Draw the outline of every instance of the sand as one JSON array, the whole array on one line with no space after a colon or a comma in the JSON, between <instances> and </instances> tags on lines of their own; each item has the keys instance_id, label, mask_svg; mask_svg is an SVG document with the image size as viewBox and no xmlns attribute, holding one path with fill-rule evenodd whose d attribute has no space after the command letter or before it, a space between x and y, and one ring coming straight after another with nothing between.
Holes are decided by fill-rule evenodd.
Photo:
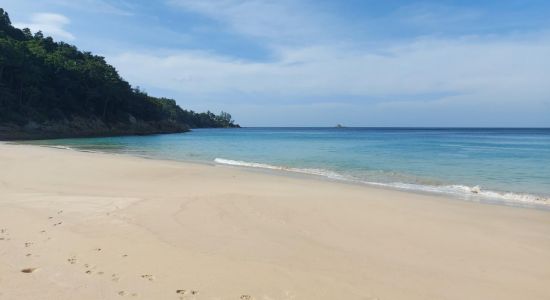
<instances>
[{"instance_id":1,"label":"sand","mask_svg":"<svg viewBox=\"0 0 550 300\"><path fill-rule=\"evenodd\" d=\"M0 144L0 299L338 299L550 299L550 211L485 204L320 180L246 170L232 167L150 160L119 155L88 153L34 146Z\"/></svg>"}]
</instances>

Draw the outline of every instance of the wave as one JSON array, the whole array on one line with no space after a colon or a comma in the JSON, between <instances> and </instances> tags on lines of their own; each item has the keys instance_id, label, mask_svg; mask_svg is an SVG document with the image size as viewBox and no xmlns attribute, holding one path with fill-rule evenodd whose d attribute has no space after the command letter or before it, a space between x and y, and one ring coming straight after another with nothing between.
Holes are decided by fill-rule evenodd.
<instances>
[{"instance_id":1,"label":"wave","mask_svg":"<svg viewBox=\"0 0 550 300\"><path fill-rule=\"evenodd\" d=\"M221 158L215 158L214 161L219 164L244 167L256 168L292 172L325 177L331 179L384 187L395 189L452 195L464 198L475 198L523 204L550 206L550 198L547 198L535 195L509 192L501 192L483 189L479 186L453 185L432 185L395 182L386 183L382 182L365 181L358 178L323 169L309 168L296 168L279 166L261 163L233 160Z\"/></svg>"},{"instance_id":2,"label":"wave","mask_svg":"<svg viewBox=\"0 0 550 300\"><path fill-rule=\"evenodd\" d=\"M105 153L107 152L103 152L94 150L85 149L81 148L77 148L61 145L38 145L38 146L50 148L66 150L73 151L81 152L94 153ZM113 153L111 154L115 154L117 153Z\"/></svg>"},{"instance_id":3,"label":"wave","mask_svg":"<svg viewBox=\"0 0 550 300\"><path fill-rule=\"evenodd\" d=\"M247 167L266 169L275 170L286 171L305 174L321 176L326 177L331 179L346 180L346 176L335 172L322 169L306 168L295 168L278 166L260 163L249 162L232 160L220 158L216 158L213 160L217 163L227 165Z\"/></svg>"},{"instance_id":4,"label":"wave","mask_svg":"<svg viewBox=\"0 0 550 300\"><path fill-rule=\"evenodd\" d=\"M59 149L68 150L77 150L75 149L67 146L57 145L47 145L46 147Z\"/></svg>"}]
</instances>

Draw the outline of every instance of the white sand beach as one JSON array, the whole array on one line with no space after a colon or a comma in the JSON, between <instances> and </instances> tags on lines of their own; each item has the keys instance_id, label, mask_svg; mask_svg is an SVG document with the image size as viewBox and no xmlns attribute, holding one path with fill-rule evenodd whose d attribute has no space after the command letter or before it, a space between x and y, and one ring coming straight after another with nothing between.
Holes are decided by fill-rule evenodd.
<instances>
[{"instance_id":1,"label":"white sand beach","mask_svg":"<svg viewBox=\"0 0 550 300\"><path fill-rule=\"evenodd\" d=\"M299 178L229 167L154 160L118 155L91 153L24 145L0 144L0 299L262 299L550 299L550 211L492 205L308 178Z\"/></svg>"}]
</instances>

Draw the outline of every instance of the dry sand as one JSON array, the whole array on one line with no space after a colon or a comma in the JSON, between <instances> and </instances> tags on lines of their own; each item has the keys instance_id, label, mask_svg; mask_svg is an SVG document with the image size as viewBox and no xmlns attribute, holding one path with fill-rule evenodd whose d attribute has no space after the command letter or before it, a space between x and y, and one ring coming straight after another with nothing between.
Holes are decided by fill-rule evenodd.
<instances>
[{"instance_id":1,"label":"dry sand","mask_svg":"<svg viewBox=\"0 0 550 300\"><path fill-rule=\"evenodd\" d=\"M338 299L550 299L550 212L546 211L474 203L431 196L323 181L312 178L293 178L279 174L267 174L234 168L142 159L117 155L86 153L40 147L0 144L0 299Z\"/></svg>"}]
</instances>

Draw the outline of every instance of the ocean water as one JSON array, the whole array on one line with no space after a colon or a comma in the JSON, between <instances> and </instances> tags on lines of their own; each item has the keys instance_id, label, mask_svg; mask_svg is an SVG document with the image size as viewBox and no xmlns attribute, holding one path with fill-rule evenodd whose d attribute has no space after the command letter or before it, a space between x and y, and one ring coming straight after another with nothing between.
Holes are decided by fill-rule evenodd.
<instances>
[{"instance_id":1,"label":"ocean water","mask_svg":"<svg viewBox=\"0 0 550 300\"><path fill-rule=\"evenodd\" d=\"M493 201L515 205L550 206L550 129L509 129L387 128L243 128L239 129L196 129L189 133L165 135L51 140L30 143L81 150L131 154L145 157L185 161L203 162L308 174L339 180L409 190L450 195L471 201Z\"/></svg>"}]
</instances>

